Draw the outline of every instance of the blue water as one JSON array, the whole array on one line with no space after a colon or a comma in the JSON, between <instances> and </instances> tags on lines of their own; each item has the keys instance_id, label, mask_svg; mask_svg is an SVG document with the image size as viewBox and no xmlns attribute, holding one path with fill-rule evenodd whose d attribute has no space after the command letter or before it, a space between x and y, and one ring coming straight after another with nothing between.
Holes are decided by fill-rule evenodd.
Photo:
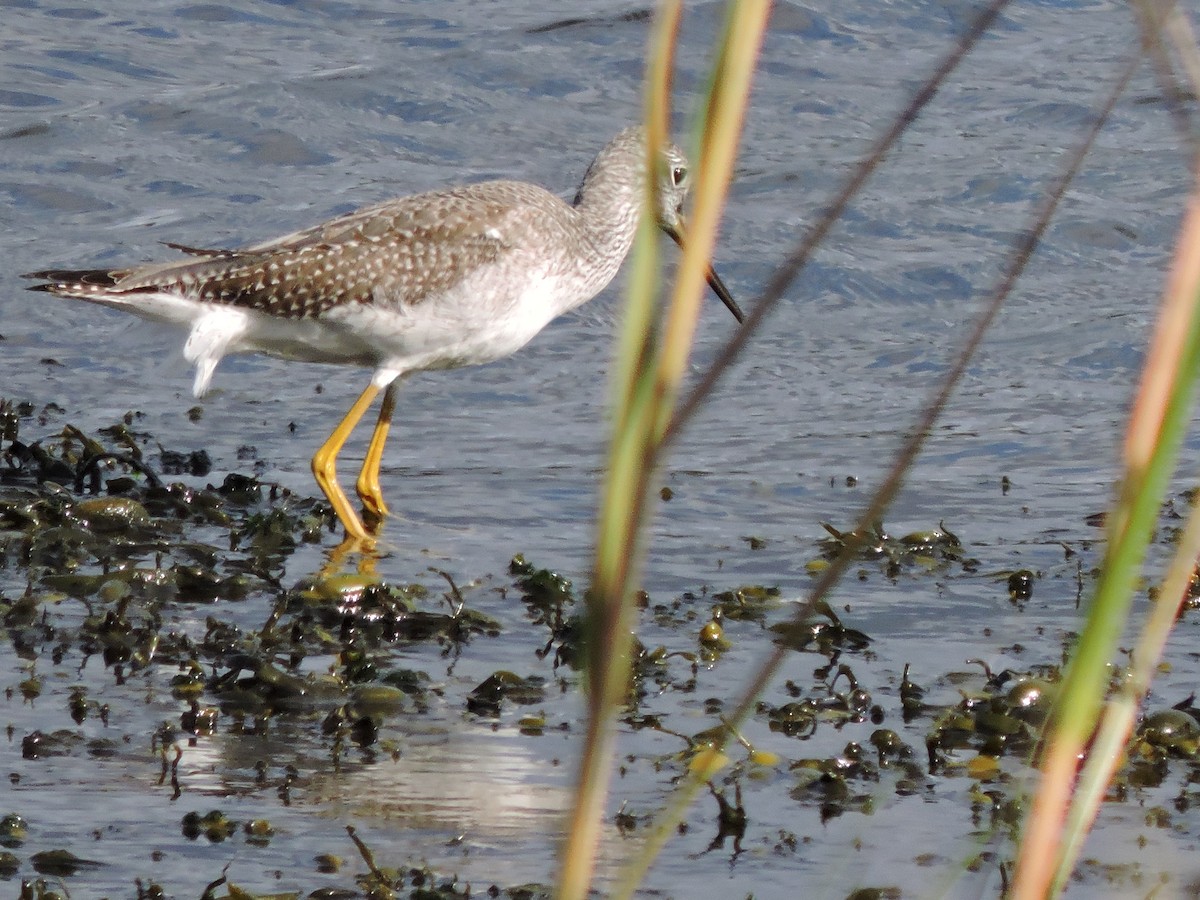
<instances>
[{"instance_id":1,"label":"blue water","mask_svg":"<svg viewBox=\"0 0 1200 900\"><path fill-rule=\"evenodd\" d=\"M0 69L0 397L57 405L43 429L100 428L136 409L140 428L171 449L209 451L215 474L246 470L310 496L309 457L365 383L366 373L252 357L223 361L196 422L180 334L109 311L24 292L17 274L41 267L132 264L169 255L161 240L211 247L255 242L394 195L499 175L536 181L568 197L596 149L637 115L647 24L627 2L571 3L570 20L544 3L141 3L119 0L99 7L3 2ZM1015 4L886 160L682 440L662 480L675 494L659 511L644 585L662 601L703 586L767 583L799 598L824 522L848 527L943 371L1012 248L1137 37L1126 5L1113 2ZM1017 611L997 578L847 583L835 599L887 649L860 671L895 683L906 661L935 673L971 655L1010 665L1056 661L1057 634L1075 627L1073 568L1062 552L1100 537L1083 519L1109 502L1117 445L1189 182L1186 157L1152 76L1144 69L1122 100L1033 262L930 440L887 524L897 534L947 521L989 572L1029 567L1045 577L1033 603ZM418 376L405 385L384 470L394 551L379 566L384 577L436 582L430 564L468 580L502 571L515 551L586 582L607 409L606 379L619 313L618 288L550 327L521 354L484 368ZM718 269L745 306L972 15L968 3L778 3L758 73L717 259ZM470 791L482 798L527 789L535 799L497 820L472 853L444 849L457 824L399 815L415 806L413 780L366 769L366 786L332 777L324 795L352 805L323 816L320 805L270 811L294 831L292 840L238 858L235 881L254 890L311 889L314 847L346 847L341 828L365 793L397 797L369 826L375 840L483 882L548 880L561 776L545 780L550 756L570 775L576 746L566 737L532 741L448 725L441 797L493 752L503 776ZM734 865L719 854L692 859L709 841L707 807L648 882L679 896L744 896L843 895L856 884L898 884L914 895L949 880L972 847L962 810L891 797L873 817L847 816L825 827L770 785L746 786L756 849ZM158 879L178 896L194 896L234 852L203 854L177 836L182 808L153 786L158 762L145 753L71 780L72 760L41 767L0 743L0 770L23 773L0 788L0 806L39 811L37 847L72 845L102 827L109 865L72 891L129 893L134 876ZM721 7L688 5L676 79L681 133L697 101ZM703 679L698 695L731 694L761 654L751 628ZM1156 866L1182 879L1195 832L1149 834ZM697 372L731 335L733 321L713 302L697 339ZM488 647L467 672L538 665L526 644ZM1118 824L1097 838L1114 861L1145 859L1134 838L1147 832ZM0 700L0 720L43 729L46 711ZM811 838L802 856L778 856L764 849L782 828ZM1161 695L1180 700L1196 676L1194 661L1180 658ZM651 772L615 785L619 801L667 789ZM666 699L681 732L712 726L699 711ZM111 819L80 811L80 790L113 798ZM244 751L227 738L195 750L219 761ZM23 667L0 650L0 687L20 681ZM316 546L296 556L292 580L322 564ZM674 752L642 733L628 738L630 752ZM147 723L178 714L168 696L146 711ZM1078 896L1122 895L1123 888L1092 882ZM1004 649L1018 643L1041 648L1016 663ZM913 861L924 852L942 854L935 873ZM120 723L137 745L150 731ZM797 656L787 664L805 675L813 663Z\"/></svg>"}]
</instances>

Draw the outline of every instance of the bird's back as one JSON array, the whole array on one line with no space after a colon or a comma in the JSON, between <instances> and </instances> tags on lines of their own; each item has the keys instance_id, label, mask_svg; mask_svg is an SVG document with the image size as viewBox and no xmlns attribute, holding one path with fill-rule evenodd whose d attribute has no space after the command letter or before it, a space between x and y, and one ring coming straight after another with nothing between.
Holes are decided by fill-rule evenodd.
<instances>
[{"instance_id":1,"label":"bird's back","mask_svg":"<svg viewBox=\"0 0 1200 900\"><path fill-rule=\"evenodd\" d=\"M139 294L170 292L203 304L231 305L284 318L318 317L336 307L359 304L417 307L445 294L480 269L496 265L507 254L533 252L570 228L572 211L562 200L535 186L519 182L495 181L386 201L270 241L237 250L202 249L173 245L191 258L116 270L51 270L31 275L49 281L38 288L63 296L130 307L136 312Z\"/></svg>"}]
</instances>

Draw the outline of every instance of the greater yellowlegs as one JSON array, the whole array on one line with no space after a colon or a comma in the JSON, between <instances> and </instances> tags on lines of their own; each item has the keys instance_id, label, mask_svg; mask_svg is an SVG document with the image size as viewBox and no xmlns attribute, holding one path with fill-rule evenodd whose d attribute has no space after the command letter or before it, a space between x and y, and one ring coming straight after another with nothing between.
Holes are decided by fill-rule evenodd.
<instances>
[{"instance_id":1,"label":"greater yellowlegs","mask_svg":"<svg viewBox=\"0 0 1200 900\"><path fill-rule=\"evenodd\" d=\"M593 160L571 205L532 183L492 181L390 200L262 244L235 250L212 250L169 244L191 258L113 270L44 270L24 276L44 281L31 289L116 307L152 319L190 327L183 354L196 368L193 392L199 397L208 388L216 365L226 353L255 351L285 358L374 368L373 379L312 459L313 476L351 538L368 539L370 534L338 483L335 468L338 453L381 389L386 392L355 488L373 530L387 513L378 473L400 383L411 372L486 363L517 351L557 316L593 298L612 280L631 247L643 201L646 139L641 127L622 130ZM677 146L664 149L656 213L659 226L682 245L682 206L689 187L688 163ZM711 267L708 282L740 323L743 314Z\"/></svg>"}]
</instances>

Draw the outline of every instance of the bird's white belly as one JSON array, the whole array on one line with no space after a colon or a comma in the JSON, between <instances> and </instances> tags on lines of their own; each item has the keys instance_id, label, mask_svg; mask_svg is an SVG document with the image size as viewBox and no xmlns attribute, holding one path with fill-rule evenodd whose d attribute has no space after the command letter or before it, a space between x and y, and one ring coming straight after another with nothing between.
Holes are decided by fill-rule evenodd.
<instances>
[{"instance_id":1,"label":"bird's white belly","mask_svg":"<svg viewBox=\"0 0 1200 900\"><path fill-rule=\"evenodd\" d=\"M226 353L259 352L287 359L368 367L400 374L427 369L445 369L491 362L521 349L563 309L561 280L539 272L519 290L500 277L464 283L451 292L425 298L417 303L352 303L326 311L321 317L281 317L238 306L205 303L169 294L142 296L140 305L126 307L148 318L192 326L183 352L196 367L194 391L198 396L207 390L216 366Z\"/></svg>"},{"instance_id":2,"label":"bird's white belly","mask_svg":"<svg viewBox=\"0 0 1200 900\"><path fill-rule=\"evenodd\" d=\"M410 305L359 305L331 310L322 317L323 324L336 324L352 344L355 337L373 349L377 366L403 372L432 369L445 369L491 362L520 350L557 315L560 287L557 278L532 277L514 300L511 283L505 290L467 283L450 293L431 297Z\"/></svg>"},{"instance_id":3,"label":"bird's white belly","mask_svg":"<svg viewBox=\"0 0 1200 900\"><path fill-rule=\"evenodd\" d=\"M379 353L372 343L364 342L355 331L310 318L286 319L254 312L249 312L245 329L229 352L260 352L286 359L370 367L378 363Z\"/></svg>"}]
</instances>

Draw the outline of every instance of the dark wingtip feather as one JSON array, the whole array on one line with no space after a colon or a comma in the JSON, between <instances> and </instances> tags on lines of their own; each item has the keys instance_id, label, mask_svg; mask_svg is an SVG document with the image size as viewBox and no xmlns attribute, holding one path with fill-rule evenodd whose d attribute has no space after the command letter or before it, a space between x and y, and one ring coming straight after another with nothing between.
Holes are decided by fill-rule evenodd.
<instances>
[{"instance_id":1,"label":"dark wingtip feather","mask_svg":"<svg viewBox=\"0 0 1200 900\"><path fill-rule=\"evenodd\" d=\"M170 248L179 251L188 255L211 259L226 258L230 258L238 255L237 251L222 249L218 249L200 248L175 242L167 241L160 242Z\"/></svg>"},{"instance_id":2,"label":"dark wingtip feather","mask_svg":"<svg viewBox=\"0 0 1200 900\"><path fill-rule=\"evenodd\" d=\"M68 285L83 285L99 287L110 287L116 284L119 273L110 270L94 269L68 270L50 269L24 274L19 277L28 279L52 282L52 284L32 285L27 288L33 290L53 291L57 286Z\"/></svg>"}]
</instances>

